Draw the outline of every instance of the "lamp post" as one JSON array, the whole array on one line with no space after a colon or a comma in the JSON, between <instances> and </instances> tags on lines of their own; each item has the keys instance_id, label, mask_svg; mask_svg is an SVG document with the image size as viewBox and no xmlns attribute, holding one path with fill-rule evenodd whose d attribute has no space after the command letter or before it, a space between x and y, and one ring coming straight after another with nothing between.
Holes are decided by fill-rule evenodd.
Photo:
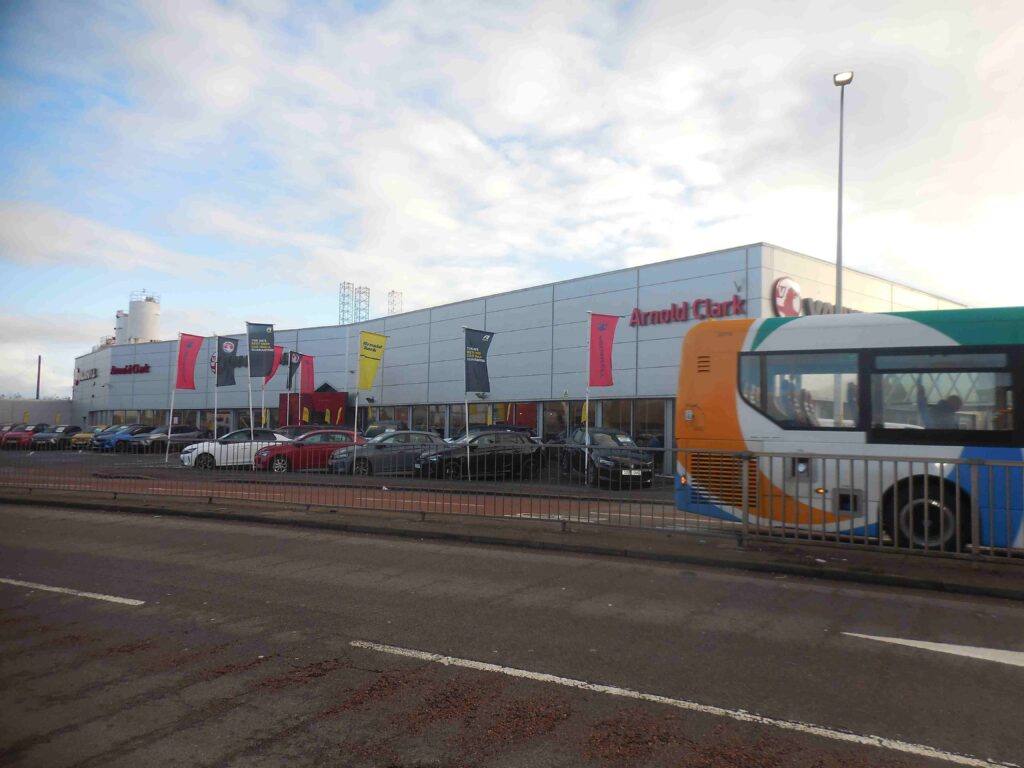
<instances>
[{"instance_id":1,"label":"lamp post","mask_svg":"<svg viewBox=\"0 0 1024 768\"><path fill-rule=\"evenodd\" d=\"M836 263L836 288L835 311L838 314L842 312L842 211L843 191L842 187L843 177L843 132L845 87L852 82L854 73L851 71L834 74L833 79L834 85L840 88L839 156L838 169L838 195Z\"/></svg>"}]
</instances>

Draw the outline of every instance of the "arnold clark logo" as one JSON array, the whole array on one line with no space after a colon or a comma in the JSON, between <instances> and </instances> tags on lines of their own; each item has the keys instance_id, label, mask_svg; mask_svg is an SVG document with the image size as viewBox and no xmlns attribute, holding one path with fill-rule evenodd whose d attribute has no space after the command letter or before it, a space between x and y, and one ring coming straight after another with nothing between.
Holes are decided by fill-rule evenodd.
<instances>
[{"instance_id":1,"label":"arnold clark logo","mask_svg":"<svg viewBox=\"0 0 1024 768\"><path fill-rule=\"evenodd\" d=\"M782 277L775 281L772 292L774 313L777 317L790 318L805 315L809 316L835 314L835 305L830 302L801 297L801 290L799 284L790 277ZM859 313L860 310L843 307L840 313Z\"/></svg>"}]
</instances>

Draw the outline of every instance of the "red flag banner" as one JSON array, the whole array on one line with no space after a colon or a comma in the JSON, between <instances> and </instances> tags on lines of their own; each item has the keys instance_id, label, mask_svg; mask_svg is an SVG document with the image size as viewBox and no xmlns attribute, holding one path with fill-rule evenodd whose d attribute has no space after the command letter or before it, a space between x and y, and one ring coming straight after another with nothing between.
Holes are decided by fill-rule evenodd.
<instances>
[{"instance_id":1,"label":"red flag banner","mask_svg":"<svg viewBox=\"0 0 1024 768\"><path fill-rule=\"evenodd\" d=\"M612 386L613 382L612 369L613 371L612 354L615 331L619 316L597 314L591 314L590 340L589 387Z\"/></svg>"},{"instance_id":2,"label":"red flag banner","mask_svg":"<svg viewBox=\"0 0 1024 768\"><path fill-rule=\"evenodd\" d=\"M300 384L300 393L304 394L314 392L314 362L315 358L304 354L301 359Z\"/></svg>"},{"instance_id":3,"label":"red flag banner","mask_svg":"<svg viewBox=\"0 0 1024 768\"><path fill-rule=\"evenodd\" d=\"M270 373L264 378L264 383L267 385L276 373L280 365L283 353L283 347L279 346L274 346L273 351L273 358Z\"/></svg>"},{"instance_id":4,"label":"red flag banner","mask_svg":"<svg viewBox=\"0 0 1024 768\"><path fill-rule=\"evenodd\" d=\"M179 335L179 340L175 389L195 389L195 365L203 343L203 337L183 333Z\"/></svg>"}]
</instances>

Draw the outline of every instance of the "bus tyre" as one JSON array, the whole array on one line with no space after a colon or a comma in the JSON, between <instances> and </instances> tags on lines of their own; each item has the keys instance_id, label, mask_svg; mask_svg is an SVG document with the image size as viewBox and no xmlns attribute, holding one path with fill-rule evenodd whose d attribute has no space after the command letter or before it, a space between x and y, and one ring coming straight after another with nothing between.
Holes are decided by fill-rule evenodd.
<instances>
[{"instance_id":1,"label":"bus tyre","mask_svg":"<svg viewBox=\"0 0 1024 768\"><path fill-rule=\"evenodd\" d=\"M952 551L956 549L959 529L961 546L965 545L969 539L970 506L965 500L960 503L961 521L957 521L957 504L956 489L937 479L916 479L912 484L903 484L894 496L886 520L886 528L897 547L919 550Z\"/></svg>"},{"instance_id":2,"label":"bus tyre","mask_svg":"<svg viewBox=\"0 0 1024 768\"><path fill-rule=\"evenodd\" d=\"M216 462L213 456L207 452L196 457L194 464L194 469L205 470L211 470L216 468Z\"/></svg>"}]
</instances>

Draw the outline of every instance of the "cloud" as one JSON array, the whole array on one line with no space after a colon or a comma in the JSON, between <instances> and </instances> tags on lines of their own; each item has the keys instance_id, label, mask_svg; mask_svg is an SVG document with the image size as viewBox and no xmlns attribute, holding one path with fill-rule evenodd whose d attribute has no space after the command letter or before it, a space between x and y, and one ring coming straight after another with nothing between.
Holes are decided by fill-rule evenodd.
<instances>
[{"instance_id":1,"label":"cloud","mask_svg":"<svg viewBox=\"0 0 1024 768\"><path fill-rule=\"evenodd\" d=\"M167 273L218 268L213 261L168 250L146 238L90 219L38 204L14 201L0 201L0 259L37 266L70 264L120 270L149 269Z\"/></svg>"}]
</instances>

